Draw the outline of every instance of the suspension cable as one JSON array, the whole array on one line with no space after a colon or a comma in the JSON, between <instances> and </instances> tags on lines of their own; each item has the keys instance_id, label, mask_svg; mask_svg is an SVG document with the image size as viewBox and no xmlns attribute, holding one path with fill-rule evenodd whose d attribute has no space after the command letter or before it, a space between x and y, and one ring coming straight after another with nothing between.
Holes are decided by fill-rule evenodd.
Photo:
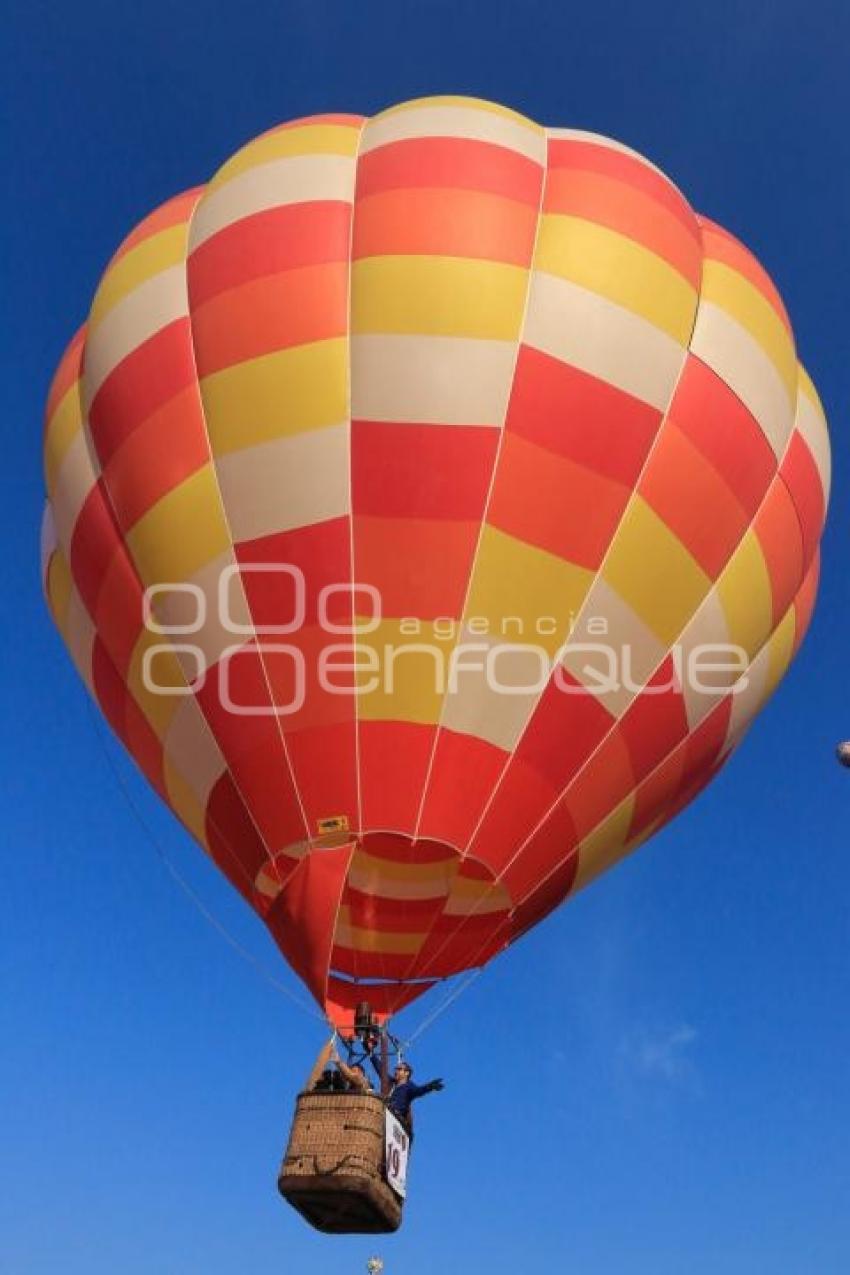
<instances>
[{"instance_id":1,"label":"suspension cable","mask_svg":"<svg viewBox=\"0 0 850 1275\"><path fill-rule=\"evenodd\" d=\"M95 734L108 767L116 780L133 815L171 878L190 900L201 915L210 925L243 960L254 968L267 983L285 997L301 1011L322 1022L328 1021L322 1013L306 1002L295 992L268 970L262 961L241 944L209 909L172 861L154 830L140 808L123 773L113 757L104 737L102 722L91 701L86 698Z\"/></svg>"},{"instance_id":2,"label":"suspension cable","mask_svg":"<svg viewBox=\"0 0 850 1275\"><path fill-rule=\"evenodd\" d=\"M406 1050L430 1028L433 1024L477 979L483 973L484 965L468 972L466 977L458 984L453 987L447 997L422 1021L417 1029L406 1039L400 1044Z\"/></svg>"}]
</instances>

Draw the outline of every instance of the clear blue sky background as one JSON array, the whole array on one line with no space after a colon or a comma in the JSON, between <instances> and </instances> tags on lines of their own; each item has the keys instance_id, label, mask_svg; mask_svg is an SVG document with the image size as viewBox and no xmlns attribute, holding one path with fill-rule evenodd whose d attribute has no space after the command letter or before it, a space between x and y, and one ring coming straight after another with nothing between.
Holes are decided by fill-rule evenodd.
<instances>
[{"instance_id":1,"label":"clear blue sky background","mask_svg":"<svg viewBox=\"0 0 850 1275\"><path fill-rule=\"evenodd\" d=\"M848 9L843 3L655 3L476 0L412 3L243 0L231 6L155 0L63 5L35 0L10 10L4 82L14 110L4 136L3 174L12 181L0 212L9 258L3 298L2 631L5 635L0 1014L0 1264L3 1275L262 1275L301 1271L360 1272L376 1250L390 1275L548 1270L590 1275L835 1275L850 1270L848 944L850 776L832 762L833 742L850 730L847 672L848 323ZM160 200L207 177L243 141L280 120L324 109L369 112L400 99L431 92L465 92L499 99L545 122L606 131L646 153L681 185L693 203L751 244L777 280L832 424L836 474L821 599L809 641L781 691L723 777L672 828L496 963L420 1041L419 1071L446 1075L447 1091L423 1104L406 1223L396 1238L330 1239L313 1234L276 1197L274 1180L295 1090L323 1034L228 947L174 884L115 786L108 757L121 767L155 833L216 916L271 969L278 961L262 930L94 729L91 711L41 604L37 566L42 402L55 359L84 312L103 264L128 228ZM415 1007L401 1024L412 1030L426 1011Z\"/></svg>"}]
</instances>

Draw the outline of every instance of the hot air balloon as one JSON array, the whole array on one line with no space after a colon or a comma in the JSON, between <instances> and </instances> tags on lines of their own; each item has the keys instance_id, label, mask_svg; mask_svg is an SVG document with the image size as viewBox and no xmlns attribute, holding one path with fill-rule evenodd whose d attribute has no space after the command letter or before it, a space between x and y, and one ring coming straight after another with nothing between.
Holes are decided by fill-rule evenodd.
<instances>
[{"instance_id":1,"label":"hot air balloon","mask_svg":"<svg viewBox=\"0 0 850 1275\"><path fill-rule=\"evenodd\" d=\"M404 102L371 118L326 114L281 125L243 147L203 186L179 195L144 219L117 250L55 375L46 410L44 580L50 611L84 681L146 778L268 927L286 959L333 1023L346 1023L364 999L381 1022L445 978L482 965L661 828L713 778L783 675L805 635L814 602L831 464L825 420L775 284L739 240L692 209L675 185L642 156L601 135L542 126L502 106L463 97Z\"/></svg>"}]
</instances>

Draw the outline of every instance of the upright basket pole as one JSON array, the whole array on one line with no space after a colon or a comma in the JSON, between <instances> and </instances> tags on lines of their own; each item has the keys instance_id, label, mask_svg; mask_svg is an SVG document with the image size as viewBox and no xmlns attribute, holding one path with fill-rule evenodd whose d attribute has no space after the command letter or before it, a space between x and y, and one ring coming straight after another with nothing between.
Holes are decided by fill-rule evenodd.
<instances>
[{"instance_id":1,"label":"upright basket pole","mask_svg":"<svg viewBox=\"0 0 850 1275\"><path fill-rule=\"evenodd\" d=\"M381 1081L381 1094L382 1098L386 1099L389 1092L388 1059L388 1042L386 1025L381 1028L380 1041L380 1059Z\"/></svg>"}]
</instances>

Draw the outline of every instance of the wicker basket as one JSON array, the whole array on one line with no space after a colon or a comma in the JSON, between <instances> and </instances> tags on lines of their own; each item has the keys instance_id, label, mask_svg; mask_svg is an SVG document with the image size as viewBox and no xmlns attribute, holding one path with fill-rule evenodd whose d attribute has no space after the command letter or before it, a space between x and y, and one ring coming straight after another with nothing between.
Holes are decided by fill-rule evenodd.
<instances>
[{"instance_id":1,"label":"wicker basket","mask_svg":"<svg viewBox=\"0 0 850 1275\"><path fill-rule=\"evenodd\" d=\"M395 1231L401 1223L402 1199L386 1184L384 1173L385 1106L378 1095L312 1091L298 1096L289 1142L278 1179L280 1194L318 1230L328 1233L381 1233Z\"/></svg>"}]
</instances>

